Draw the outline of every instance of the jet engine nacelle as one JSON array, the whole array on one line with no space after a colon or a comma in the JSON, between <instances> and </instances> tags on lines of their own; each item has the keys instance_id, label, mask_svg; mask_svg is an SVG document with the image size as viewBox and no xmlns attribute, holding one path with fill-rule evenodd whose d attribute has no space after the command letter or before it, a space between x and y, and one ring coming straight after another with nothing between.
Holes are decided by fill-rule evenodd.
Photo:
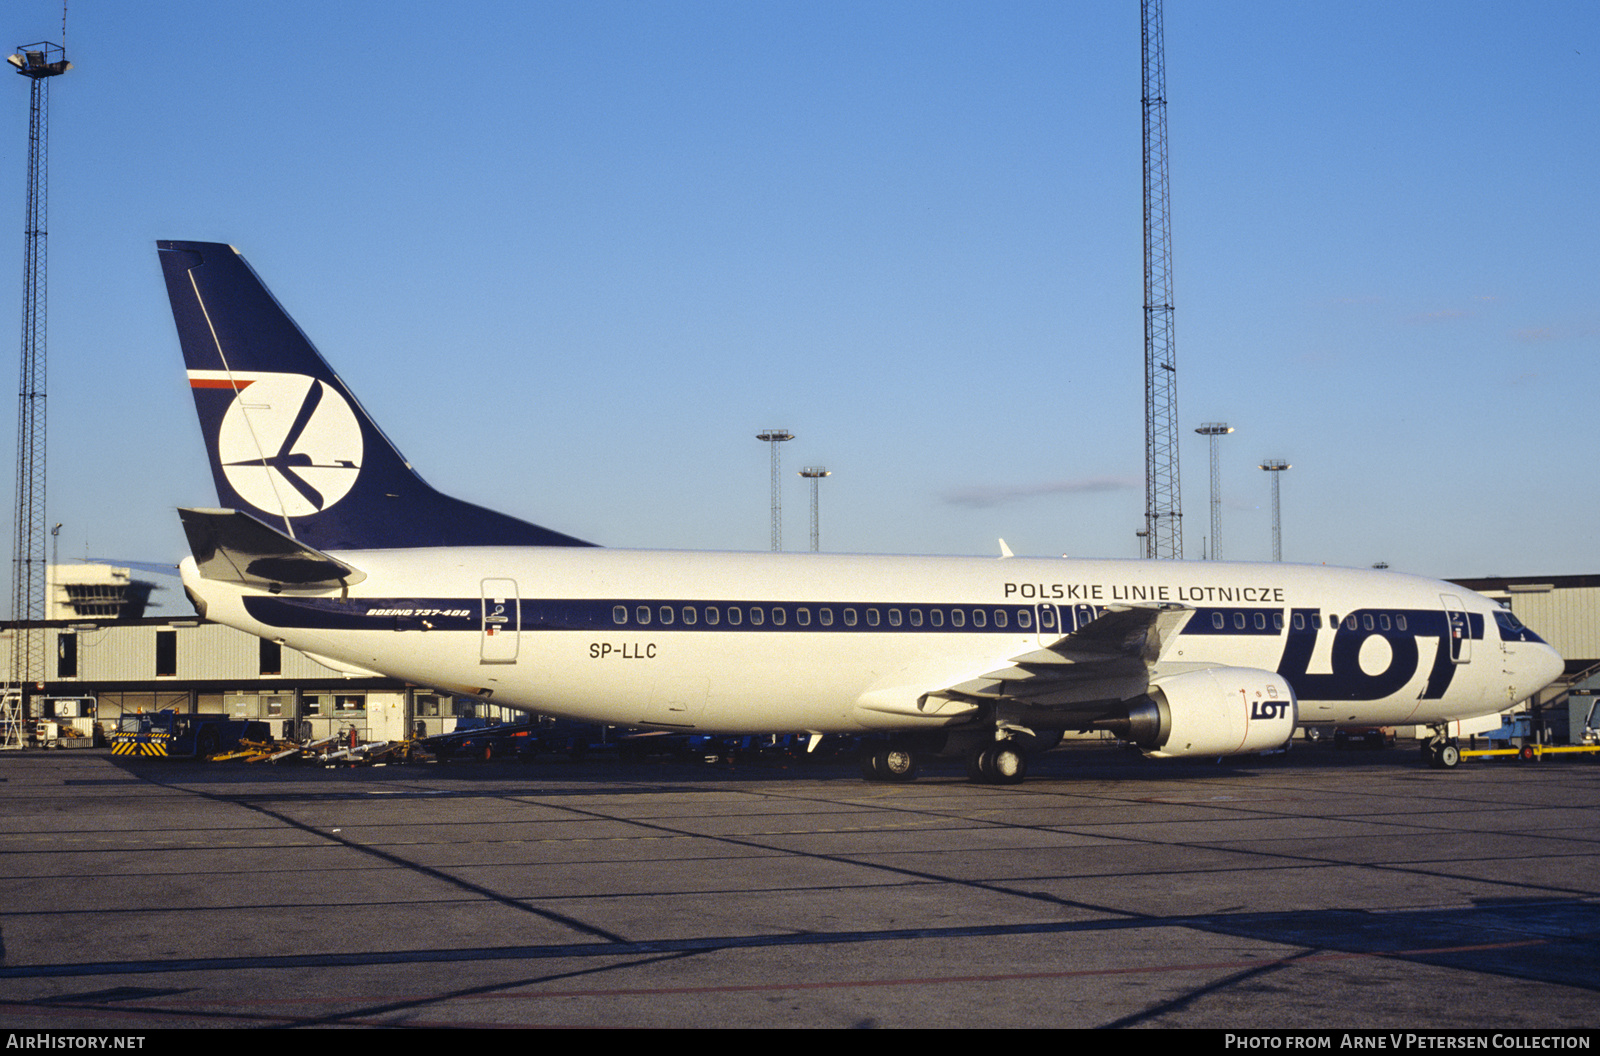
<instances>
[{"instance_id":1,"label":"jet engine nacelle","mask_svg":"<svg viewBox=\"0 0 1600 1056\"><path fill-rule=\"evenodd\" d=\"M1159 678L1150 684L1148 699L1130 710L1130 739L1150 757L1218 756L1266 751L1281 747L1290 740L1297 722L1297 700L1288 682L1276 673L1254 668L1216 667Z\"/></svg>"}]
</instances>

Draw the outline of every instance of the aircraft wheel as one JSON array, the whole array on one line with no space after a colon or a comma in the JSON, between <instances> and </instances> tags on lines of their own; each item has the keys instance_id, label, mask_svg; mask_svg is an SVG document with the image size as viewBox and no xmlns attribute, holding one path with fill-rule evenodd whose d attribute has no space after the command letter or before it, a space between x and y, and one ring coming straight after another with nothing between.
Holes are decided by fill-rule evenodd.
<instances>
[{"instance_id":1,"label":"aircraft wheel","mask_svg":"<svg viewBox=\"0 0 1600 1056\"><path fill-rule=\"evenodd\" d=\"M1457 745L1453 740L1447 742L1433 751L1430 762L1433 767L1439 769L1452 769L1460 763L1460 753Z\"/></svg>"},{"instance_id":2,"label":"aircraft wheel","mask_svg":"<svg viewBox=\"0 0 1600 1056\"><path fill-rule=\"evenodd\" d=\"M976 773L975 779L984 783L1009 785L1020 783L1026 776L1027 765L1025 753L1008 744L1002 743L993 745L975 753L969 766L969 775Z\"/></svg>"},{"instance_id":3,"label":"aircraft wheel","mask_svg":"<svg viewBox=\"0 0 1600 1056\"><path fill-rule=\"evenodd\" d=\"M989 767L994 776L993 780L998 784L1017 784L1024 780L1027 768L1026 755L1010 745L997 745L989 754Z\"/></svg>"},{"instance_id":4,"label":"aircraft wheel","mask_svg":"<svg viewBox=\"0 0 1600 1056\"><path fill-rule=\"evenodd\" d=\"M917 766L914 754L906 748L889 747L873 752L873 765L878 775L878 779L893 782L905 782L913 780L917 773Z\"/></svg>"}]
</instances>

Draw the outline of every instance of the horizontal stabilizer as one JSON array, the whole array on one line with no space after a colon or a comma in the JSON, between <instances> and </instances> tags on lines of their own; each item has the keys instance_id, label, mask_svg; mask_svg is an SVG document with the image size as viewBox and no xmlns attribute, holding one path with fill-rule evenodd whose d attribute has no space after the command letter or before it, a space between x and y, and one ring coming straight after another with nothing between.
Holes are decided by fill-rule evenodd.
<instances>
[{"instance_id":1,"label":"horizontal stabilizer","mask_svg":"<svg viewBox=\"0 0 1600 1056\"><path fill-rule=\"evenodd\" d=\"M367 574L337 559L305 545L242 512L225 509L183 509L178 510L201 577L270 590L332 588L360 583Z\"/></svg>"}]
</instances>

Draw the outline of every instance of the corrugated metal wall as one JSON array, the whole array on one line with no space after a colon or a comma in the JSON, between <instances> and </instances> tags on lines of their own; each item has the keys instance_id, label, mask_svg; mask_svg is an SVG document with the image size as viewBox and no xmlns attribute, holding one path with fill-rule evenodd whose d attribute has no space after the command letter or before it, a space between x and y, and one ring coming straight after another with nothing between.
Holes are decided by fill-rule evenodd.
<instances>
[{"instance_id":1,"label":"corrugated metal wall","mask_svg":"<svg viewBox=\"0 0 1600 1056\"><path fill-rule=\"evenodd\" d=\"M260 639L219 624L180 626L149 624L105 624L89 630L73 630L61 627L45 627L46 670L37 674L48 682L97 682L142 681L170 677L174 683L196 680L212 680L277 678L326 680L340 675L293 649L282 648L280 671L262 674ZM57 660L61 635L76 637L77 678L57 678ZM157 639L161 631L175 635L176 663L173 676L157 675ZM0 670L10 670L12 639L9 629L0 636Z\"/></svg>"}]
</instances>

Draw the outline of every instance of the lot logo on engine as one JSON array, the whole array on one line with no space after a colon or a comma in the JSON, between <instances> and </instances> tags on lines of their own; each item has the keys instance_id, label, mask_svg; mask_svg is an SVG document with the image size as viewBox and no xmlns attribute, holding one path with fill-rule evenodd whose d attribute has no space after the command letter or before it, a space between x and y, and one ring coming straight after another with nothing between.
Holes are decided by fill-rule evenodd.
<instances>
[{"instance_id":1,"label":"lot logo on engine","mask_svg":"<svg viewBox=\"0 0 1600 1056\"><path fill-rule=\"evenodd\" d=\"M1276 720L1282 718L1288 713L1290 705L1287 701L1263 700L1257 700L1252 703L1250 716L1251 720Z\"/></svg>"}]
</instances>

